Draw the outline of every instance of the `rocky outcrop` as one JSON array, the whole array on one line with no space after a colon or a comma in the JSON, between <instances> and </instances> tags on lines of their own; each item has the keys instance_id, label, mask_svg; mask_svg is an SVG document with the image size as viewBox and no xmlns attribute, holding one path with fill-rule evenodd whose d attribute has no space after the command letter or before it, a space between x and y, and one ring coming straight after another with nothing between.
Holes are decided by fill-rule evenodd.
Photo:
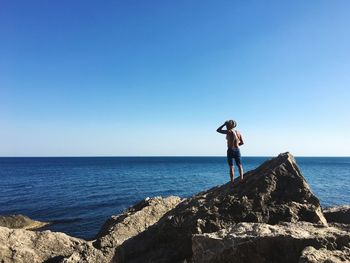
<instances>
[{"instance_id":1,"label":"rocky outcrop","mask_svg":"<svg viewBox=\"0 0 350 263\"><path fill-rule=\"evenodd\" d=\"M344 205L342 206L337 206L328 208L323 210L324 215L326 218L328 222L350 224L350 205Z\"/></svg>"},{"instance_id":2,"label":"rocky outcrop","mask_svg":"<svg viewBox=\"0 0 350 263\"><path fill-rule=\"evenodd\" d=\"M311 191L300 171L292 155L285 153L266 162L258 168L245 174L244 182L241 184L236 182L232 185L229 183L198 194L182 202L175 208L167 213L157 224L136 236L124 242L117 250L114 260L116 262L181 262L186 259L190 260L192 256L192 234L210 233L229 228L240 222L251 222L272 224L277 224L281 222L292 222L305 221L327 226L327 223L322 213L319 201Z\"/></svg>"},{"instance_id":3,"label":"rocky outcrop","mask_svg":"<svg viewBox=\"0 0 350 263\"><path fill-rule=\"evenodd\" d=\"M102 251L110 260L114 254L114 249L128 239L140 233L155 223L167 212L180 203L181 199L175 196L171 196L166 198L158 197L150 198L146 198L123 213L117 216L112 216L103 226L97 236L97 239L93 242L94 246Z\"/></svg>"},{"instance_id":4,"label":"rocky outcrop","mask_svg":"<svg viewBox=\"0 0 350 263\"><path fill-rule=\"evenodd\" d=\"M168 211L176 206L182 200L178 197L172 196L165 198L159 197L147 198L130 208L119 216L112 216L104 225L100 231L96 240L90 241L74 238L62 233L57 233L49 231L40 232L30 231L19 229L15 230L4 227L0 227L0 263L15 263L30 262L32 263L41 262L84 263L109 262L114 254L114 250L119 244L143 231L156 222Z\"/></svg>"},{"instance_id":5,"label":"rocky outcrop","mask_svg":"<svg viewBox=\"0 0 350 263\"><path fill-rule=\"evenodd\" d=\"M87 261L79 261L82 262L105 262L103 254L92 246L91 242L88 242L81 239L71 237L63 233L57 233L49 231L45 231L41 232L37 231L30 231L22 229L11 229L4 227L0 227L0 262L5 263L12 263L61 262L65 257L69 257L74 254L78 254Z\"/></svg>"},{"instance_id":6,"label":"rocky outcrop","mask_svg":"<svg viewBox=\"0 0 350 263\"><path fill-rule=\"evenodd\" d=\"M327 249L336 250L333 254L335 257L344 258L348 257L341 249L348 251L347 247L350 243L350 233L331 227L326 227L314 224L303 222L296 223L281 223L277 225L272 225L261 223L239 223L229 229L224 229L214 233L202 234L194 235L192 239L193 263L239 263L262 263L266 262L273 263L295 263L301 260L305 260L300 262L310 262L304 261L308 258L312 258L310 250L302 252L306 247L311 246L318 249L323 249L322 252L312 252L319 258L329 259L332 257L323 254ZM303 259L300 259L301 254Z\"/></svg>"},{"instance_id":7,"label":"rocky outcrop","mask_svg":"<svg viewBox=\"0 0 350 263\"><path fill-rule=\"evenodd\" d=\"M313 248L315 247L309 246L304 249L298 263L341 263L350 262L350 249L347 247L345 247L341 250L329 250L324 248L318 249Z\"/></svg>"},{"instance_id":8,"label":"rocky outcrop","mask_svg":"<svg viewBox=\"0 0 350 263\"><path fill-rule=\"evenodd\" d=\"M41 228L50 224L49 222L42 222L33 220L26 216L22 215L17 215L0 216L0 226L16 229L25 229L32 230Z\"/></svg>"}]
</instances>

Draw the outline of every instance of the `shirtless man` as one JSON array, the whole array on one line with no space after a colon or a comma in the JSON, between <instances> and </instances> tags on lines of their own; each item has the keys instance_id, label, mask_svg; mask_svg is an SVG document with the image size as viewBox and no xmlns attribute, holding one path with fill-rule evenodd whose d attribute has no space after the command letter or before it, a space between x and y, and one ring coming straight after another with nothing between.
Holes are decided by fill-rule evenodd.
<instances>
[{"instance_id":1,"label":"shirtless man","mask_svg":"<svg viewBox=\"0 0 350 263\"><path fill-rule=\"evenodd\" d=\"M233 183L234 177L234 171L233 160L231 159L234 159L239 171L240 177L240 182L244 181L243 180L243 169L241 161L241 155L239 147L240 146L244 144L243 139L240 133L236 130L234 130L237 124L234 120L228 120L216 130L218 132L222 134L226 134L227 144L228 149L227 150L227 158L230 170L230 173L231 183ZM221 129L225 126L226 126L226 130Z\"/></svg>"}]
</instances>

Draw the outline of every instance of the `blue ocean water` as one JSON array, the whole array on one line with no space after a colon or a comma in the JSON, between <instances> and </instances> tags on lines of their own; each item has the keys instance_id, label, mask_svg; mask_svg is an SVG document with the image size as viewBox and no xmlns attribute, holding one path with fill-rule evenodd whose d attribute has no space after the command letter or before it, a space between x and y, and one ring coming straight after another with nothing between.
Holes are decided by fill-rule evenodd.
<instances>
[{"instance_id":1,"label":"blue ocean water","mask_svg":"<svg viewBox=\"0 0 350 263\"><path fill-rule=\"evenodd\" d=\"M108 217L119 213L136 202L146 197L177 195L183 197L187 197L214 186L225 183L229 180L228 169L225 157L58 157L36 158L0 158L0 215L22 213L36 220L53 221L57 223L47 228L54 231L61 231L73 236L88 239L92 239ZM319 198L323 207L342 204L350 204L350 157L299 157L295 158L313 191ZM243 163L246 171L256 168L269 157L243 157Z\"/></svg>"}]
</instances>

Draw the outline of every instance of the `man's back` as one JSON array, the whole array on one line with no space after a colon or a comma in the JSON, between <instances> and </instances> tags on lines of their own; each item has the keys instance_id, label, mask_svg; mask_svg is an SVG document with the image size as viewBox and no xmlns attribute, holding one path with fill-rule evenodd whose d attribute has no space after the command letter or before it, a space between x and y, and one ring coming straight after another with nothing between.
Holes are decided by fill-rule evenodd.
<instances>
[{"instance_id":1,"label":"man's back","mask_svg":"<svg viewBox=\"0 0 350 263\"><path fill-rule=\"evenodd\" d=\"M230 131L229 129L226 137L227 141L227 147L230 148L238 148L243 142L243 141L242 137L239 131L232 129Z\"/></svg>"}]
</instances>

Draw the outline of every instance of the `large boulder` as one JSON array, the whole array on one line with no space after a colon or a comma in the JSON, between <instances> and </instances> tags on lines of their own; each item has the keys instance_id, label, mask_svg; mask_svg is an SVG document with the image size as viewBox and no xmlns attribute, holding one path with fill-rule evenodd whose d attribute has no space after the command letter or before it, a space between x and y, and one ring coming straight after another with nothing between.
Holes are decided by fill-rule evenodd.
<instances>
[{"instance_id":1,"label":"large boulder","mask_svg":"<svg viewBox=\"0 0 350 263\"><path fill-rule=\"evenodd\" d=\"M278 225L272 225L261 223L239 223L229 229L224 229L214 233L200 234L194 235L192 239L193 263L263 263L267 262L272 263L278 263L282 262L286 263L309 262L323 262L328 259L337 258L339 259L344 258L349 260L350 233L331 227L325 227L305 222L299 222L297 223L282 223ZM320 261L310 261L314 256ZM309 246L318 249L310 249ZM327 249L331 250L327 255Z\"/></svg>"},{"instance_id":2,"label":"large boulder","mask_svg":"<svg viewBox=\"0 0 350 263\"><path fill-rule=\"evenodd\" d=\"M114 254L114 249L128 239L140 233L155 223L167 212L172 209L181 202L181 198L174 196L170 196L165 198L159 197L147 198L134 205L121 214L116 216L113 216L105 222L98 234L97 239L93 242L94 246L102 251L106 255L108 255L108 259L112 258Z\"/></svg>"},{"instance_id":3,"label":"large boulder","mask_svg":"<svg viewBox=\"0 0 350 263\"><path fill-rule=\"evenodd\" d=\"M50 224L49 222L45 222L37 221L33 220L26 216L19 214L17 215L0 216L0 226L17 229L28 229L32 230L41 228Z\"/></svg>"},{"instance_id":4,"label":"large boulder","mask_svg":"<svg viewBox=\"0 0 350 263\"><path fill-rule=\"evenodd\" d=\"M287 152L266 162L256 169L245 174L243 183L226 184L198 194L182 202L176 207L164 215L159 222L138 235L124 242L117 250L113 262L182 262L186 259L190 260L192 256L192 235L215 232L221 229L229 228L240 222L250 222L274 224L282 222L292 222L305 221L327 226L327 223L322 213L319 201L311 191L300 171L292 155Z\"/></svg>"},{"instance_id":5,"label":"large boulder","mask_svg":"<svg viewBox=\"0 0 350 263\"><path fill-rule=\"evenodd\" d=\"M80 254L83 259L79 262L106 262L102 253L93 247L91 243L80 239L71 237L63 233L57 233L49 231L30 231L22 229L11 229L4 227L0 227L0 261L3 263L26 263L59 262L66 257L69 257L74 254Z\"/></svg>"}]
</instances>

